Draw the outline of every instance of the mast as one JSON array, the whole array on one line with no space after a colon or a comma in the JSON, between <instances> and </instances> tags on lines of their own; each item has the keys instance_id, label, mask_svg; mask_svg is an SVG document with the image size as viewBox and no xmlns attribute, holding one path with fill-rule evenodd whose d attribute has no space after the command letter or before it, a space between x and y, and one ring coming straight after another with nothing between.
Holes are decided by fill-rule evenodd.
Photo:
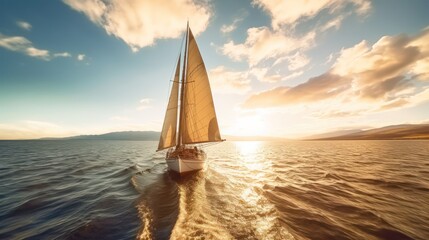
<instances>
[{"instance_id":1,"label":"mast","mask_svg":"<svg viewBox=\"0 0 429 240\"><path fill-rule=\"evenodd\" d=\"M186 36L184 57L182 74L182 78L180 94L180 111L179 120L178 139L176 147L177 148L179 148L182 144L182 127L184 115L184 95L186 76L186 68L188 55L187 50L188 52L189 32L189 20L187 23L186 32Z\"/></svg>"}]
</instances>

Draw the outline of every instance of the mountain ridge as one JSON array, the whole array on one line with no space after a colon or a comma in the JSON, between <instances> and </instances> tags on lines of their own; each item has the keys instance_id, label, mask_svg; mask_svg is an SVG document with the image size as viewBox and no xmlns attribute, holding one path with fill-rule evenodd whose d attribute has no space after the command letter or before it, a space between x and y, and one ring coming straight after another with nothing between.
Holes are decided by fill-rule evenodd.
<instances>
[{"instance_id":1,"label":"mountain ridge","mask_svg":"<svg viewBox=\"0 0 429 240\"><path fill-rule=\"evenodd\" d=\"M401 140L424 139L429 139L429 124L401 124L397 125L392 125L366 130L357 129L343 130L313 135L300 139L303 140ZM152 131L120 131L118 132L111 132L102 134L70 136L72 137L54 138L50 137L37 139L40 140L106 140L151 141L158 141L160 136L160 132ZM229 141L285 141L292 140L287 138L264 136L237 136L223 135Z\"/></svg>"},{"instance_id":2,"label":"mountain ridge","mask_svg":"<svg viewBox=\"0 0 429 240\"><path fill-rule=\"evenodd\" d=\"M152 131L120 131L118 132L111 132L103 134L83 135L74 136L68 137L55 138L51 137L41 138L37 140L112 140L135 141L158 141L160 137L160 132ZM289 140L284 138L265 136L238 136L224 135L225 139L231 141L282 141Z\"/></svg>"},{"instance_id":3,"label":"mountain ridge","mask_svg":"<svg viewBox=\"0 0 429 240\"><path fill-rule=\"evenodd\" d=\"M383 127L366 130L348 134L330 137L318 138L313 138L308 140L402 140L425 139L429 139L429 124L400 124L398 125L391 125Z\"/></svg>"}]
</instances>

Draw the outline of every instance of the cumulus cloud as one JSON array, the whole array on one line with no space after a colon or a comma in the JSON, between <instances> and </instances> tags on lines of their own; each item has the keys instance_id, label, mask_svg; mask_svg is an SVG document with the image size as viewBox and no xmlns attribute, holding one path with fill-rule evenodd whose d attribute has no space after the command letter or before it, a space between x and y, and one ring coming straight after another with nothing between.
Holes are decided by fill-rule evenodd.
<instances>
[{"instance_id":1,"label":"cumulus cloud","mask_svg":"<svg viewBox=\"0 0 429 240\"><path fill-rule=\"evenodd\" d=\"M310 62L310 60L307 56L303 54L299 51L297 51L294 55L288 56L283 58L288 61L288 66L287 66L290 71L294 71L304 67ZM281 57L274 62L274 66L275 65L279 63L283 60Z\"/></svg>"},{"instance_id":2,"label":"cumulus cloud","mask_svg":"<svg viewBox=\"0 0 429 240\"><path fill-rule=\"evenodd\" d=\"M78 61L83 61L85 59L86 55L84 54L78 54L76 58L77 58Z\"/></svg>"},{"instance_id":3,"label":"cumulus cloud","mask_svg":"<svg viewBox=\"0 0 429 240\"><path fill-rule=\"evenodd\" d=\"M322 10L328 10L331 14L340 10L350 4L354 5L356 8L356 12L361 15L365 14L371 9L371 4L369 0L320 0L298 1L290 1L268 0L254 0L253 4L263 9L269 13L272 19L272 25L274 29L278 29L284 25L291 25L295 24L300 20L311 19L317 16Z\"/></svg>"},{"instance_id":4,"label":"cumulus cloud","mask_svg":"<svg viewBox=\"0 0 429 240\"><path fill-rule=\"evenodd\" d=\"M314 40L315 32L310 32L301 37L297 37L289 35L285 32L281 31L273 31L266 27L260 27L256 28L249 28L247 31L247 38L245 42L240 44L236 44L232 41L229 42L223 45L221 49L222 53L237 61L243 60L244 59L248 61L250 66L253 66L264 60L277 58L289 54L298 49L305 49L311 46Z\"/></svg>"},{"instance_id":5,"label":"cumulus cloud","mask_svg":"<svg viewBox=\"0 0 429 240\"><path fill-rule=\"evenodd\" d=\"M18 36L7 36L0 33L0 47L6 48L7 49L11 51L19 52L27 55L33 57L48 61L52 59L52 58L61 57L70 57L71 55L70 54L66 52L60 53L55 53L51 54L48 50L40 49L34 47L32 42L30 41L24 37Z\"/></svg>"},{"instance_id":6,"label":"cumulus cloud","mask_svg":"<svg viewBox=\"0 0 429 240\"><path fill-rule=\"evenodd\" d=\"M242 94L246 93L251 89L250 85L250 81L248 72L244 72L228 70L223 66L219 66L210 70L209 73L211 85L214 91L222 93L237 94Z\"/></svg>"},{"instance_id":7,"label":"cumulus cloud","mask_svg":"<svg viewBox=\"0 0 429 240\"><path fill-rule=\"evenodd\" d=\"M207 2L203 1L189 0L162 0L158 1L144 0L113 0L109 1L95 0L63 0L63 2L75 10L83 13L94 23L104 28L109 35L112 35L122 40L131 47L133 51L138 51L138 49L147 46L153 45L157 39L175 38L179 37L185 28L185 24L188 18L192 28L193 33L197 35L204 31L212 14L210 7Z\"/></svg>"},{"instance_id":8,"label":"cumulus cloud","mask_svg":"<svg viewBox=\"0 0 429 240\"><path fill-rule=\"evenodd\" d=\"M250 67L261 65L269 65L274 69L279 69L279 63L287 61L288 65L287 68L292 72L297 70L306 66L310 61L306 55L307 51L315 46L317 35L329 29L338 29L345 18L353 13L360 15L368 13L371 8L370 0L323 0L297 1L261 0L253 0L253 5L262 9L271 16L271 27L264 26L260 27L252 27L247 30L247 37L243 43L237 43L231 40L219 48L222 53L235 61L247 61ZM317 19L304 27L308 31L297 32L296 26L307 21L311 19ZM224 30L226 31L234 28L225 25ZM319 17L323 12L327 17Z\"/></svg>"},{"instance_id":9,"label":"cumulus cloud","mask_svg":"<svg viewBox=\"0 0 429 240\"><path fill-rule=\"evenodd\" d=\"M415 105L429 100L429 88L427 84L429 76L429 69L421 66L427 63L429 58L429 41L425 40L429 38L429 29L425 29L418 36L410 37L405 35L391 36L384 36L371 46L365 40L350 48L342 49L330 70L322 75L314 77L303 83L292 87L279 87L252 95L242 105L247 108L258 108L275 107L305 104L326 107L321 115L340 116L346 116L364 112L373 112Z\"/></svg>"},{"instance_id":10,"label":"cumulus cloud","mask_svg":"<svg viewBox=\"0 0 429 240\"><path fill-rule=\"evenodd\" d=\"M30 23L23 21L17 21L16 24L21 28L25 30L30 31L32 29L32 25Z\"/></svg>"}]
</instances>

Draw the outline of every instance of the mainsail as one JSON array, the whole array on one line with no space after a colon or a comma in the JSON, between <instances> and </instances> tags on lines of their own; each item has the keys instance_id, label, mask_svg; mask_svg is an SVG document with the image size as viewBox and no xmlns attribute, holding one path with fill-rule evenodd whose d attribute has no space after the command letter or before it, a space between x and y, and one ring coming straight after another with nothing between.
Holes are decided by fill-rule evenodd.
<instances>
[{"instance_id":1,"label":"mainsail","mask_svg":"<svg viewBox=\"0 0 429 240\"><path fill-rule=\"evenodd\" d=\"M176 144L176 128L177 122L178 102L179 84L180 62L180 55L179 57L173 82L172 89L170 95L169 101L165 115L163 126L158 147L158 150L160 150L175 146Z\"/></svg>"},{"instance_id":2,"label":"mainsail","mask_svg":"<svg viewBox=\"0 0 429 240\"><path fill-rule=\"evenodd\" d=\"M184 59L180 95L180 114L178 114L179 86L180 60L180 55L177 65L172 88L161 134L158 149L160 150L176 146L180 147L183 144L191 144L222 141L220 134L207 72L196 42L194 37L189 27L187 28ZM175 128L179 117L179 124L178 129ZM176 138L176 130L178 130L178 135Z\"/></svg>"},{"instance_id":3,"label":"mainsail","mask_svg":"<svg viewBox=\"0 0 429 240\"><path fill-rule=\"evenodd\" d=\"M189 28L188 37L188 46L186 70L186 76L184 84L184 96L182 105L184 109L184 115L181 126L181 142L184 144L188 144L208 142L222 141L218 125L211 91L208 77L206 69L195 39L190 29Z\"/></svg>"}]
</instances>

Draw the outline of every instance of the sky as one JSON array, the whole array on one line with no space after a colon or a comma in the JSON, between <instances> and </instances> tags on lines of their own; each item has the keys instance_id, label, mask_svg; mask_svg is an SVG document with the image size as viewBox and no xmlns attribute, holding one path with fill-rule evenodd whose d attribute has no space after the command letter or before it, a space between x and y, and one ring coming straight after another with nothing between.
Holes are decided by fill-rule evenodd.
<instances>
[{"instance_id":1,"label":"sky","mask_svg":"<svg viewBox=\"0 0 429 240\"><path fill-rule=\"evenodd\" d=\"M429 123L429 0L402 1L398 0L313 0L303 1L271 0L235 1L185 0L40 0L36 1L16 0L1 0L0 5L0 139L30 139L44 137L59 137L83 134L97 134L115 131L160 131L167 105L169 90L187 22L195 35L208 72L221 134L243 136L269 136L295 138L332 131L351 129L366 129L404 123Z\"/></svg>"}]
</instances>

